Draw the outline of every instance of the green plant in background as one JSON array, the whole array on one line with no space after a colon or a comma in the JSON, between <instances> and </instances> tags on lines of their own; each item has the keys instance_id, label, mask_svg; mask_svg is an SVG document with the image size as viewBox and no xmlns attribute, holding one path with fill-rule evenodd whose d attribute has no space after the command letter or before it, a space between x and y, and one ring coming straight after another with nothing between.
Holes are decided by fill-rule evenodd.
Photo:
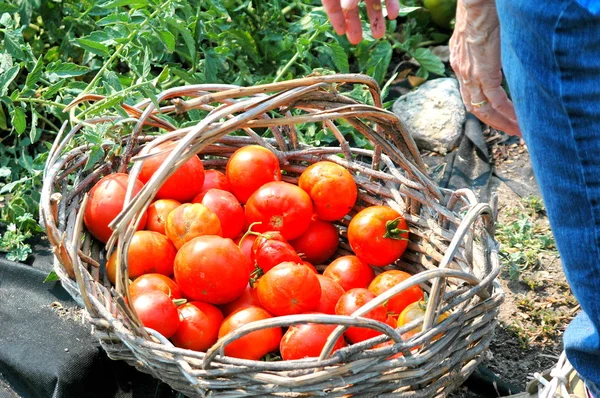
<instances>
[{"instance_id":1,"label":"green plant in background","mask_svg":"<svg viewBox=\"0 0 600 398\"><path fill-rule=\"evenodd\" d=\"M301 77L312 73L355 72L366 73L374 78L386 89L395 76L389 71L394 62L406 58L419 66L418 75L427 78L430 74L445 75L444 64L425 47L448 39L448 34L438 32L419 2L413 1L402 7L400 19L388 23L388 35L383 40L373 40L365 24L365 39L359 46L351 46L345 38L335 35L318 0L267 1L249 0L71 0L53 1L31 0L0 0L0 222L9 227L0 243L0 250L11 252L11 258L24 259L27 254L26 238L41 230L36 222L43 169L48 150L62 124L67 122L71 124L99 115L123 101L132 104L148 97L156 103L156 92L184 84L218 83L252 85ZM73 143L91 145L94 158L105 156L102 144L119 142L106 131L90 126ZM313 145L327 145L333 138L312 126L299 128L302 142ZM63 112L68 103L85 94L105 95L103 100L92 103L84 103L68 113ZM353 145L366 148L370 144L351 128L341 128ZM349 94L368 102L368 91L358 89Z\"/></svg>"}]
</instances>

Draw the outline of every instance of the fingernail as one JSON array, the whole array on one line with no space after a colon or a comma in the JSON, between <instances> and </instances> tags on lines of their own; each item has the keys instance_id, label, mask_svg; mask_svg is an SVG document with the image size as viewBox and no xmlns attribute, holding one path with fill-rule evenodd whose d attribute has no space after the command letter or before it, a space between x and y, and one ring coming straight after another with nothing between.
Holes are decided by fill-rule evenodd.
<instances>
[{"instance_id":1,"label":"fingernail","mask_svg":"<svg viewBox=\"0 0 600 398\"><path fill-rule=\"evenodd\" d=\"M353 7L353 0L341 0L341 2L340 4L342 9L347 10Z\"/></svg>"}]
</instances>

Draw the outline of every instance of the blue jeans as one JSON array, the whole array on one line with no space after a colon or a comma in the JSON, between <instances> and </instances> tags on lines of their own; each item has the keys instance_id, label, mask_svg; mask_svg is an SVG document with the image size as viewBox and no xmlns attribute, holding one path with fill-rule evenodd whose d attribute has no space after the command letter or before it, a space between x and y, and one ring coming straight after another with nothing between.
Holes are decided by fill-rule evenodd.
<instances>
[{"instance_id":1,"label":"blue jeans","mask_svg":"<svg viewBox=\"0 0 600 398\"><path fill-rule=\"evenodd\" d=\"M542 194L568 282L582 309L581 313L570 323L564 335L564 347L568 358L594 394L600 398L600 143L600 17L592 15L573 0L497 0L498 13L500 18L503 66L521 129L529 150L534 172Z\"/></svg>"}]
</instances>

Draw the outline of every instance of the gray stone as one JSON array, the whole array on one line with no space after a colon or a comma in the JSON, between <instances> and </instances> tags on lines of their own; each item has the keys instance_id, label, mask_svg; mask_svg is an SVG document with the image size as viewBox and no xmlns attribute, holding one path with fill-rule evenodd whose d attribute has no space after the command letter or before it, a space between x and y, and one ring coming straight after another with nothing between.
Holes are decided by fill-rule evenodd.
<instances>
[{"instance_id":1,"label":"gray stone","mask_svg":"<svg viewBox=\"0 0 600 398\"><path fill-rule=\"evenodd\" d=\"M464 123L466 119L466 111L459 90L458 82L452 78L441 78L426 82L417 89L398 98L393 106L393 112L404 122L419 148L434 151L443 155L457 147L463 132Z\"/></svg>"}]
</instances>

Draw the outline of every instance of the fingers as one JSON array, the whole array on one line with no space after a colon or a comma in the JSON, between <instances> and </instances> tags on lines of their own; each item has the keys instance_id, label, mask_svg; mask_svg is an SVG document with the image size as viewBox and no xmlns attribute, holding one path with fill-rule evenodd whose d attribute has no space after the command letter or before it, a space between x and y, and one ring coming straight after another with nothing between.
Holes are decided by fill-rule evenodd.
<instances>
[{"instance_id":1,"label":"fingers","mask_svg":"<svg viewBox=\"0 0 600 398\"><path fill-rule=\"evenodd\" d=\"M386 5L387 15L388 19L393 20L397 18L399 14L400 4L399 5L399 0L386 0Z\"/></svg>"},{"instance_id":2,"label":"fingers","mask_svg":"<svg viewBox=\"0 0 600 398\"><path fill-rule=\"evenodd\" d=\"M338 35L342 35L346 33L346 22L344 14L339 0L322 0L322 3L332 25L335 31Z\"/></svg>"},{"instance_id":3,"label":"fingers","mask_svg":"<svg viewBox=\"0 0 600 398\"><path fill-rule=\"evenodd\" d=\"M381 1L379 0L366 0L367 12L370 23L372 35L375 38L380 38L384 36L386 30L386 26L385 21L383 15Z\"/></svg>"},{"instance_id":4,"label":"fingers","mask_svg":"<svg viewBox=\"0 0 600 398\"><path fill-rule=\"evenodd\" d=\"M347 11L357 8L360 0L341 0L340 5L341 3L341 8L347 12Z\"/></svg>"},{"instance_id":5,"label":"fingers","mask_svg":"<svg viewBox=\"0 0 600 398\"><path fill-rule=\"evenodd\" d=\"M360 19L359 10L357 6L355 8L347 10L345 13L346 30L346 34L348 39L351 44L359 44L362 40L362 27Z\"/></svg>"}]
</instances>

